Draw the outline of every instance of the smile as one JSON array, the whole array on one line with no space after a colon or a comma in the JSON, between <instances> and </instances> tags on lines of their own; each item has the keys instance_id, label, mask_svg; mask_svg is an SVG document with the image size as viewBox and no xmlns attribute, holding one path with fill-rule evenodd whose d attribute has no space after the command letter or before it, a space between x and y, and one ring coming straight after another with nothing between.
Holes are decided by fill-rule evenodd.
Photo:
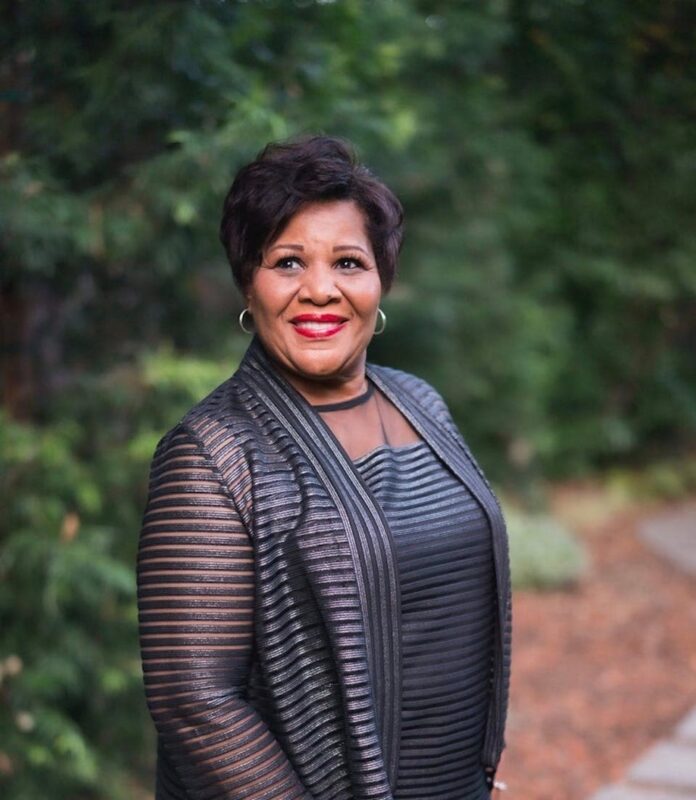
<instances>
[{"instance_id":1,"label":"smile","mask_svg":"<svg viewBox=\"0 0 696 800\"><path fill-rule=\"evenodd\" d=\"M345 318L334 315L300 315L290 320L297 333L306 338L327 338L336 334L344 327L347 322Z\"/></svg>"}]
</instances>

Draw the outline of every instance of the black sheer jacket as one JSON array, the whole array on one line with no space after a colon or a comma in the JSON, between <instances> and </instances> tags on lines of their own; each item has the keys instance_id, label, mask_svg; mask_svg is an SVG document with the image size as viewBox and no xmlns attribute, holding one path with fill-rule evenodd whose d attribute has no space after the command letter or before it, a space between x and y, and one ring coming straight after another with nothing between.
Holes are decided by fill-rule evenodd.
<instances>
[{"instance_id":1,"label":"black sheer jacket","mask_svg":"<svg viewBox=\"0 0 696 800\"><path fill-rule=\"evenodd\" d=\"M195 406L161 439L154 454L138 554L138 595L141 649L148 705L158 732L157 799L228 798L232 800L392 800L399 757L401 677L400 588L394 545L385 516L346 452L319 413L280 375L256 335L235 374ZM496 630L490 701L482 764L492 780L503 749L510 669L511 601L507 536L500 506L438 393L421 379L394 369L368 364L365 373L481 504L491 527L496 580Z\"/></svg>"}]
</instances>

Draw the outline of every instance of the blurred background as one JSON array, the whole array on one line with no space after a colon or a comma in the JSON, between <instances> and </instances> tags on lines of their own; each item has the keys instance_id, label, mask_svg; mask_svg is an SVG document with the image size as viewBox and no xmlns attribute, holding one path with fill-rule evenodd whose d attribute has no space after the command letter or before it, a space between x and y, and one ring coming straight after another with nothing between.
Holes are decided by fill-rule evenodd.
<instances>
[{"instance_id":1,"label":"blurred background","mask_svg":"<svg viewBox=\"0 0 696 800\"><path fill-rule=\"evenodd\" d=\"M418 373L438 387L509 512L516 599L512 699L503 767L511 800L578 800L619 773L630 758L696 701L696 620L684 618L692 585L644 548L636 531L648 516L696 498L696 6L685 0L149 0L5 0L0 11L0 323L2 342L0 605L0 793L9 800L126 800L152 797L153 735L143 697L136 629L134 564L150 460L157 440L192 405L233 372L248 343L235 319L242 307L217 237L222 200L234 173L269 141L310 131L345 136L406 206L407 232L397 284L384 303L388 330L371 345L370 360Z\"/></svg>"}]
</instances>

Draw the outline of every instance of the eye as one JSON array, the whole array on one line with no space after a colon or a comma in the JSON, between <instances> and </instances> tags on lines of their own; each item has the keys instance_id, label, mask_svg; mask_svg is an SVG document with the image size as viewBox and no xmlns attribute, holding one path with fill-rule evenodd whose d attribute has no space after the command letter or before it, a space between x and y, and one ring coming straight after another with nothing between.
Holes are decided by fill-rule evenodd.
<instances>
[{"instance_id":1,"label":"eye","mask_svg":"<svg viewBox=\"0 0 696 800\"><path fill-rule=\"evenodd\" d=\"M280 259L274 263L274 267L282 271L292 271L300 267L300 262L296 257L288 256Z\"/></svg>"},{"instance_id":2,"label":"eye","mask_svg":"<svg viewBox=\"0 0 696 800\"><path fill-rule=\"evenodd\" d=\"M365 269L365 266L361 259L352 256L339 259L336 264L340 269L349 271L359 269Z\"/></svg>"}]
</instances>

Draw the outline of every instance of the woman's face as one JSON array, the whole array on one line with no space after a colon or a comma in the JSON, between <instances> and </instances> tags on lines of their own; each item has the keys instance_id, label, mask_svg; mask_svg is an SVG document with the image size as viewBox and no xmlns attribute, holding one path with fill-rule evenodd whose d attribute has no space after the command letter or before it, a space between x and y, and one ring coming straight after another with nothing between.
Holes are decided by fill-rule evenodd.
<instances>
[{"instance_id":1,"label":"woman's face","mask_svg":"<svg viewBox=\"0 0 696 800\"><path fill-rule=\"evenodd\" d=\"M264 251L261 265L255 270L247 296L247 302L257 332L266 349L287 371L304 379L325 380L334 378L345 379L361 374L364 369L366 348L374 332L377 311L381 296L381 281L361 210L352 200L308 204L295 214L281 233Z\"/></svg>"}]
</instances>

